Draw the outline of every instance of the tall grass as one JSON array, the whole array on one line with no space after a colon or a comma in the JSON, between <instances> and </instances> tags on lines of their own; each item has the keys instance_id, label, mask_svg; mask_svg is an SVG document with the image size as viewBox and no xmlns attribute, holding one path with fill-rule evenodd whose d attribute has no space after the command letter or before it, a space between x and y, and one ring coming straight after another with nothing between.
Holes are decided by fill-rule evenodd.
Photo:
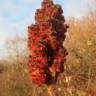
<instances>
[{"instance_id":1,"label":"tall grass","mask_svg":"<svg viewBox=\"0 0 96 96\"><path fill-rule=\"evenodd\" d=\"M68 18L68 23L70 27L68 30L66 41L64 44L66 47L69 54L68 54L66 62L64 68L64 73L59 76L57 83L53 88L53 96L92 96L96 93L92 91L95 90L93 86L96 86L96 13L94 12L85 17L84 17L81 19L76 19L72 17L70 18ZM22 45L23 44L26 46L24 47L23 45L24 50L22 50L22 47L18 48L17 43L17 42L9 44L7 47L7 50L13 50L11 51L9 56L8 61L0 61L0 96L49 96L47 89L47 86L38 87L32 84L29 74L28 75L27 57L26 41L22 41ZM11 55L14 54L16 55Z\"/></svg>"}]
</instances>

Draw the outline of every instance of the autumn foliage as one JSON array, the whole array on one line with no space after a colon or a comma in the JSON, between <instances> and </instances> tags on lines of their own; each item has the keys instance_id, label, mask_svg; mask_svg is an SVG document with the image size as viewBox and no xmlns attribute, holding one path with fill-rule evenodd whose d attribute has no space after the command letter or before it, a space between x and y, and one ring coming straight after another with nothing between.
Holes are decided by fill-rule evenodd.
<instances>
[{"instance_id":1,"label":"autumn foliage","mask_svg":"<svg viewBox=\"0 0 96 96\"><path fill-rule=\"evenodd\" d=\"M62 16L63 11L60 5L54 4L52 0L43 0L41 5L41 9L37 9L35 15L35 23L28 27L28 41L29 59L29 70L32 80L32 82L38 85L47 84L51 84L55 82L57 78L59 73L63 72L64 65L63 65L66 59L66 57L67 53L65 48L63 46L63 42L65 39L65 34L67 30L68 26L65 24L65 20L63 14Z\"/></svg>"}]
</instances>

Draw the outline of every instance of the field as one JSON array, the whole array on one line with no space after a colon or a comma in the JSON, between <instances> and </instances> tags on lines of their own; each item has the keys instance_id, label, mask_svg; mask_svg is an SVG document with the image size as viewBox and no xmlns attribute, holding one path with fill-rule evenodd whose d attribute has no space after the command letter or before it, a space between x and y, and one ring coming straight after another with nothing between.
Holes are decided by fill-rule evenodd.
<instances>
[{"instance_id":1,"label":"field","mask_svg":"<svg viewBox=\"0 0 96 96\"><path fill-rule=\"evenodd\" d=\"M15 49L18 47L13 48L12 45L14 43L7 45L9 46L5 47L11 49L14 55L11 56L10 52L9 51L10 56L8 60L5 59L0 61L0 96L52 96L50 95L55 96L96 96L96 13L94 12L81 19L72 18L74 17L67 18L67 23L69 24L69 28L67 33L66 34L66 41L64 42L64 46L65 46L68 52L68 54L66 62L64 65L64 73L62 74L60 74L60 76L58 79L57 84L53 85L52 93L51 95L48 93L47 86L38 87L33 84L32 83L30 77L28 73L27 58L27 52L24 51L28 50L26 48L26 46L24 50L19 49ZM22 41L24 44L25 47L26 45L26 40L22 40ZM15 46L17 44L16 42Z\"/></svg>"}]
</instances>

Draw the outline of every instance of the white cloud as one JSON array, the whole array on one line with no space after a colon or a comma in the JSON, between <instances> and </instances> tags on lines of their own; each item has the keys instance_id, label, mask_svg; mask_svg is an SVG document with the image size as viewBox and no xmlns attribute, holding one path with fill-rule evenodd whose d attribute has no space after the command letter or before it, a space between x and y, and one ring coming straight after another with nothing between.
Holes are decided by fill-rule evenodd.
<instances>
[{"instance_id":1,"label":"white cloud","mask_svg":"<svg viewBox=\"0 0 96 96\"><path fill-rule=\"evenodd\" d=\"M5 22L3 18L1 16L0 19L0 49L2 49L4 45L5 40L8 38L9 38L9 35L6 31L6 27L8 26L5 26L4 22L5 24Z\"/></svg>"},{"instance_id":2,"label":"white cloud","mask_svg":"<svg viewBox=\"0 0 96 96\"><path fill-rule=\"evenodd\" d=\"M92 10L96 10L96 6L95 8L96 4L96 1L95 4L93 0L64 0L62 5L66 16L71 16L80 17L86 15L89 11L90 10L89 7L89 5Z\"/></svg>"}]
</instances>

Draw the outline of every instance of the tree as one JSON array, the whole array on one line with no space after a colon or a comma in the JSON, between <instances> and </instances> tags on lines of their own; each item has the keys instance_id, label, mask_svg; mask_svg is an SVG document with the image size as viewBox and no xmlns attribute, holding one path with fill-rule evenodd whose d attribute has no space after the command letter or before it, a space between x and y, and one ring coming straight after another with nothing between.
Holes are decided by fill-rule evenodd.
<instances>
[{"instance_id":1,"label":"tree","mask_svg":"<svg viewBox=\"0 0 96 96\"><path fill-rule=\"evenodd\" d=\"M28 27L28 41L29 59L29 71L32 77L33 84L34 83L38 85L46 84L49 85L55 83L56 79L57 81L58 74L64 71L63 68L65 67L63 66L66 59L67 52L65 48L63 46L63 42L65 39L65 34L67 30L68 26L65 24L65 20L63 14L62 16L63 11L60 5L56 4L54 4L52 0L43 0L42 5L41 3L42 7L41 9L37 9L35 15L35 23Z\"/></svg>"}]
</instances>

